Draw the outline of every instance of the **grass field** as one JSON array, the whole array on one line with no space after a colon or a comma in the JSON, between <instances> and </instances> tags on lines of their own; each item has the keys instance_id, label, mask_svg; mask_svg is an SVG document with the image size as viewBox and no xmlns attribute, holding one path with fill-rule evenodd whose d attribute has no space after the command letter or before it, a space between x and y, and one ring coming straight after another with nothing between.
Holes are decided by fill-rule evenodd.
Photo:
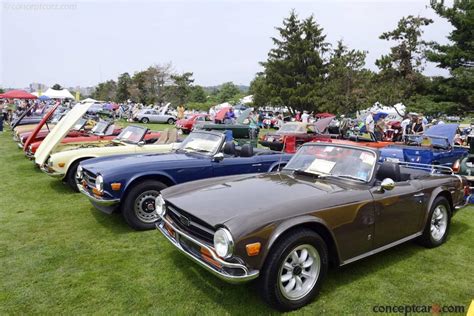
<instances>
[{"instance_id":1,"label":"grass field","mask_svg":"<svg viewBox=\"0 0 474 316\"><path fill-rule=\"evenodd\" d=\"M109 216L96 211L83 195L73 193L64 185L35 168L32 162L26 159L13 141L9 132L0 133L0 314L173 314L234 314L249 315L275 313L260 301L256 288L252 285L229 285L215 278L180 254L155 231L135 232L126 225L119 214ZM317 301L294 313L318 315L373 314L374 305L464 305L466 310L474 296L474 206L459 212L453 219L449 240L445 245L435 249L425 249L411 242L339 269L331 269ZM164 125L152 125L161 129Z\"/></svg>"}]
</instances>

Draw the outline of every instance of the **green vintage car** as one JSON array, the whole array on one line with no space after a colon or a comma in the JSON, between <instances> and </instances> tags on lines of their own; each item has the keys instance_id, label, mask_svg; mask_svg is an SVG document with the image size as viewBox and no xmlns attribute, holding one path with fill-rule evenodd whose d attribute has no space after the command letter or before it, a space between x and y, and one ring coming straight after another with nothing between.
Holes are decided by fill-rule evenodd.
<instances>
[{"instance_id":1,"label":"green vintage car","mask_svg":"<svg viewBox=\"0 0 474 316\"><path fill-rule=\"evenodd\" d=\"M471 187L471 191L474 186L474 137L472 137L470 143L470 148L468 156L465 157L456 161L453 166L453 170L457 173L461 175L466 177Z\"/></svg>"}]
</instances>

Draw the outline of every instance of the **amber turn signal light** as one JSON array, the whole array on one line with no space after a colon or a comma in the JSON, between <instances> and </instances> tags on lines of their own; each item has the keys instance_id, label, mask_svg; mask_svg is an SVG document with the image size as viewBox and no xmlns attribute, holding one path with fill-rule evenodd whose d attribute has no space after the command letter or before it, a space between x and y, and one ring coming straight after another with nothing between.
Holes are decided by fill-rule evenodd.
<instances>
[{"instance_id":1,"label":"amber turn signal light","mask_svg":"<svg viewBox=\"0 0 474 316\"><path fill-rule=\"evenodd\" d=\"M111 186L112 190L116 191L120 190L121 186L121 183L111 183Z\"/></svg>"},{"instance_id":2,"label":"amber turn signal light","mask_svg":"<svg viewBox=\"0 0 474 316\"><path fill-rule=\"evenodd\" d=\"M452 169L454 173L458 173L460 168L460 161L458 160L456 160L453 165L452 168Z\"/></svg>"},{"instance_id":3,"label":"amber turn signal light","mask_svg":"<svg viewBox=\"0 0 474 316\"><path fill-rule=\"evenodd\" d=\"M100 191L96 188L93 188L93 194L97 195L98 196L102 196L103 194L104 193Z\"/></svg>"},{"instance_id":4,"label":"amber turn signal light","mask_svg":"<svg viewBox=\"0 0 474 316\"><path fill-rule=\"evenodd\" d=\"M256 242L256 243L247 244L246 247L246 251L248 256L256 256L259 254L261 246L261 244L260 242Z\"/></svg>"},{"instance_id":5,"label":"amber turn signal light","mask_svg":"<svg viewBox=\"0 0 474 316\"><path fill-rule=\"evenodd\" d=\"M60 162L59 164L58 162L58 166L62 168L63 166L64 168L65 164L64 162Z\"/></svg>"}]
</instances>

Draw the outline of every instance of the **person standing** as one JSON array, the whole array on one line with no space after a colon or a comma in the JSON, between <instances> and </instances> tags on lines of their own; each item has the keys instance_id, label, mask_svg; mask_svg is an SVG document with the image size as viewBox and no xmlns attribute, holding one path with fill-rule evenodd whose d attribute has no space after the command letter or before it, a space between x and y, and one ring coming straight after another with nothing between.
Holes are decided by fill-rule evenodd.
<instances>
[{"instance_id":1,"label":"person standing","mask_svg":"<svg viewBox=\"0 0 474 316\"><path fill-rule=\"evenodd\" d=\"M371 112L370 111L365 120L365 129L367 133L374 133L375 129L375 122L373 117L373 113Z\"/></svg>"},{"instance_id":2,"label":"person standing","mask_svg":"<svg viewBox=\"0 0 474 316\"><path fill-rule=\"evenodd\" d=\"M179 120L184 118L184 115L185 109L183 105L179 105L177 109L177 119Z\"/></svg>"},{"instance_id":3,"label":"person standing","mask_svg":"<svg viewBox=\"0 0 474 316\"><path fill-rule=\"evenodd\" d=\"M424 125L423 125L421 117L417 117L414 123L412 128L413 134L418 135L423 134L424 130Z\"/></svg>"},{"instance_id":4,"label":"person standing","mask_svg":"<svg viewBox=\"0 0 474 316\"><path fill-rule=\"evenodd\" d=\"M307 111L303 111L303 115L302 113L301 118L302 123L309 123L309 117L310 117Z\"/></svg>"},{"instance_id":5,"label":"person standing","mask_svg":"<svg viewBox=\"0 0 474 316\"><path fill-rule=\"evenodd\" d=\"M0 106L0 133L3 133L3 129L4 113L4 106L3 101L1 101Z\"/></svg>"}]
</instances>

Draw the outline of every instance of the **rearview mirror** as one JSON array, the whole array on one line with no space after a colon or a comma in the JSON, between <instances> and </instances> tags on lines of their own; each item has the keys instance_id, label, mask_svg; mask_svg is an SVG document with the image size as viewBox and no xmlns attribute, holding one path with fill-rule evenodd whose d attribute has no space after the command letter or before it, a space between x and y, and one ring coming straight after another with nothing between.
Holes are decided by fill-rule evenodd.
<instances>
[{"instance_id":1,"label":"rearview mirror","mask_svg":"<svg viewBox=\"0 0 474 316\"><path fill-rule=\"evenodd\" d=\"M393 190L395 186L395 181L390 178L385 178L381 183L381 190L382 192L387 190L388 191Z\"/></svg>"},{"instance_id":2,"label":"rearview mirror","mask_svg":"<svg viewBox=\"0 0 474 316\"><path fill-rule=\"evenodd\" d=\"M143 141L141 141L136 144L141 147L145 145L145 142Z\"/></svg>"},{"instance_id":3,"label":"rearview mirror","mask_svg":"<svg viewBox=\"0 0 474 316\"><path fill-rule=\"evenodd\" d=\"M213 156L213 161L214 161L218 162L223 160L224 158L224 154L222 153L218 153Z\"/></svg>"}]
</instances>

